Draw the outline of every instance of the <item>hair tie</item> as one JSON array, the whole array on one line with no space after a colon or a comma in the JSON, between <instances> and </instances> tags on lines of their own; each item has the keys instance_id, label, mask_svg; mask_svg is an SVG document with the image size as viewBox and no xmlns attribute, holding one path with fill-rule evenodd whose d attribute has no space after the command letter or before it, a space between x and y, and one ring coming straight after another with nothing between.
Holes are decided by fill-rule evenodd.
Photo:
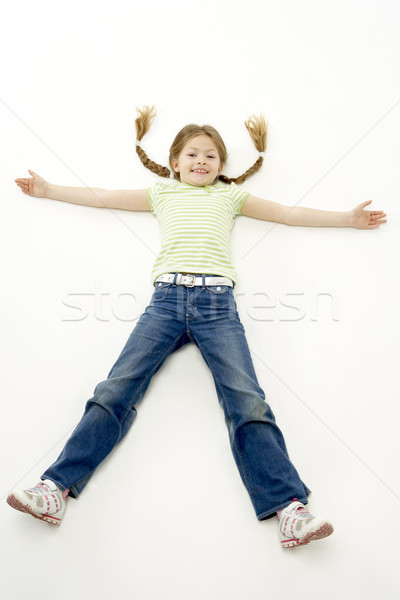
<instances>
[{"instance_id":1,"label":"hair tie","mask_svg":"<svg viewBox=\"0 0 400 600\"><path fill-rule=\"evenodd\" d=\"M259 156L264 157L265 156L265 152L259 152Z\"/></svg>"},{"instance_id":2,"label":"hair tie","mask_svg":"<svg viewBox=\"0 0 400 600\"><path fill-rule=\"evenodd\" d=\"M138 140L136 140L135 145L141 147L142 149L141 142Z\"/></svg>"}]
</instances>

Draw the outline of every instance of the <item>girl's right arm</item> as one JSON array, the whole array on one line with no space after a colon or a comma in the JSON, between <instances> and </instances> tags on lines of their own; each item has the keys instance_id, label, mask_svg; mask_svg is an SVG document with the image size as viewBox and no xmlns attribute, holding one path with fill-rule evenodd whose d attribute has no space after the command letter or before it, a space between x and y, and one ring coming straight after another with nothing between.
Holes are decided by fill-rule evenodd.
<instances>
[{"instance_id":1,"label":"girl's right arm","mask_svg":"<svg viewBox=\"0 0 400 600\"><path fill-rule=\"evenodd\" d=\"M97 188L61 186L49 183L39 175L32 171L28 170L32 177L30 178L21 178L14 180L25 194L36 197L43 197L71 203L102 208L120 209L134 211L151 211L147 196L146 189L136 190L106 190Z\"/></svg>"}]
</instances>

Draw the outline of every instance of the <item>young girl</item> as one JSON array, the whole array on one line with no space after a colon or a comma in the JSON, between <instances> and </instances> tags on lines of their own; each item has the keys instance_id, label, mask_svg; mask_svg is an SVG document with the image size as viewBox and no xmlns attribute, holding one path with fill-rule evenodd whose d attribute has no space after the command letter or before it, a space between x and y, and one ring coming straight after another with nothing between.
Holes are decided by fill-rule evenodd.
<instances>
[{"instance_id":1,"label":"young girl","mask_svg":"<svg viewBox=\"0 0 400 600\"><path fill-rule=\"evenodd\" d=\"M162 236L162 248L152 268L152 278L155 288L149 304L137 323L106 380L98 383L81 419L56 461L45 471L36 487L24 490L14 489L6 500L12 507L49 523L59 525L64 514L68 496L78 497L97 467L127 433L136 415L136 406L143 397L152 377L170 354L185 344L192 342L198 347L213 376L219 401L224 411L234 458L259 520L278 515L281 546L285 548L302 545L327 536L334 532L331 523L310 514L305 507L310 491L300 478L288 455L283 437L256 377L243 327L238 314L233 291L238 277L230 259L229 233L238 214L264 220L302 226L336 226L374 229L386 221L382 211L364 211L367 201L348 212L331 212L298 207L291 208L253 196L237 186L261 167L266 146L267 129L264 118L252 116L245 124L260 155L254 165L240 177L231 179L221 173L228 154L223 141L212 126L187 125L177 135L170 149L169 163L172 171L151 161L140 144L155 115L154 107L144 107L136 120L136 151L145 166L162 177L174 177L169 184L158 182L148 189L111 191L96 189L58 186L48 183L36 173L29 171L31 177L14 180L25 194L98 207L152 212L159 220Z\"/></svg>"}]
</instances>

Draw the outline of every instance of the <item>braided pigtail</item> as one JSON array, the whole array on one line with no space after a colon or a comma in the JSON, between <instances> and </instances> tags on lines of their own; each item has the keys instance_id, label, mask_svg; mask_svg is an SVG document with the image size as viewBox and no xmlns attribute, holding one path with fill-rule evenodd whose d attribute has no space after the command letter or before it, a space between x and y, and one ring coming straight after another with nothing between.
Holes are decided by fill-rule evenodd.
<instances>
[{"instance_id":1,"label":"braided pigtail","mask_svg":"<svg viewBox=\"0 0 400 600\"><path fill-rule=\"evenodd\" d=\"M171 174L169 169L150 160L146 153L141 146L140 142L149 129L156 114L155 107L144 106L143 109L136 108L139 114L135 121L136 131L136 151L144 166L156 174L163 177L169 178Z\"/></svg>"},{"instance_id":2,"label":"braided pigtail","mask_svg":"<svg viewBox=\"0 0 400 600\"><path fill-rule=\"evenodd\" d=\"M230 178L222 174L219 175L219 180L229 184L231 183L240 184L244 182L247 178L259 170L262 166L267 143L267 132L268 126L263 115L259 117L252 115L247 122L245 120L245 125L250 134L254 144L260 155L256 162L243 174L236 178Z\"/></svg>"}]
</instances>

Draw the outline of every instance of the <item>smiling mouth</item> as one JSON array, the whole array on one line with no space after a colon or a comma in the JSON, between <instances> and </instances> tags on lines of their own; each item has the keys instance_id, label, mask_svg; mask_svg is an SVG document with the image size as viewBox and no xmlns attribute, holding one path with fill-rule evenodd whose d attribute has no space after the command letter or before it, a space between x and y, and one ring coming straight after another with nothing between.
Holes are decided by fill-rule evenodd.
<instances>
[{"instance_id":1,"label":"smiling mouth","mask_svg":"<svg viewBox=\"0 0 400 600\"><path fill-rule=\"evenodd\" d=\"M204 170L192 170L192 172L200 174L207 174L208 172Z\"/></svg>"}]
</instances>

